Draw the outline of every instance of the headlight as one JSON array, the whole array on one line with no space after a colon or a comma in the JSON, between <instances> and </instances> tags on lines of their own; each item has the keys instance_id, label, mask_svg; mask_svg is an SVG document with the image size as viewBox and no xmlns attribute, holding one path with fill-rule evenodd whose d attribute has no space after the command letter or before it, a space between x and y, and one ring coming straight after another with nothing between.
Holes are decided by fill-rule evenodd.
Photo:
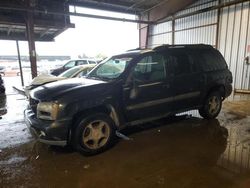
<instances>
[{"instance_id":1,"label":"headlight","mask_svg":"<svg viewBox=\"0 0 250 188\"><path fill-rule=\"evenodd\" d=\"M39 104L38 102L37 111L37 118L38 118L46 120L56 120L57 118L57 116L59 111L60 105L58 103L50 102L40 102Z\"/></svg>"}]
</instances>

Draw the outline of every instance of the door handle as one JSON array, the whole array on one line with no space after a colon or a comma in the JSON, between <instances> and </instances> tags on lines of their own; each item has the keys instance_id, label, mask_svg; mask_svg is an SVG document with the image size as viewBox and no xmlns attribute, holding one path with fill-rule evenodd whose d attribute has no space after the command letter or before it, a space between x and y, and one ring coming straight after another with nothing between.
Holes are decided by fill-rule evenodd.
<instances>
[{"instance_id":1,"label":"door handle","mask_svg":"<svg viewBox=\"0 0 250 188\"><path fill-rule=\"evenodd\" d=\"M164 83L163 88L170 88L170 84L165 84Z\"/></svg>"}]
</instances>

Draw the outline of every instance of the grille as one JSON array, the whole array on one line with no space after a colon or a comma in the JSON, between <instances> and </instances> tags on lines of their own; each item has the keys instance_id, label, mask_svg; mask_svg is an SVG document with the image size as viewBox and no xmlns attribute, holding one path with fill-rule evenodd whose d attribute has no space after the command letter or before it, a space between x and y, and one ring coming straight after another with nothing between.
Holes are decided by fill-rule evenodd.
<instances>
[{"instance_id":1,"label":"grille","mask_svg":"<svg viewBox=\"0 0 250 188\"><path fill-rule=\"evenodd\" d=\"M40 101L30 98L29 100L29 104L33 112L36 114L37 110L37 106L39 102Z\"/></svg>"}]
</instances>

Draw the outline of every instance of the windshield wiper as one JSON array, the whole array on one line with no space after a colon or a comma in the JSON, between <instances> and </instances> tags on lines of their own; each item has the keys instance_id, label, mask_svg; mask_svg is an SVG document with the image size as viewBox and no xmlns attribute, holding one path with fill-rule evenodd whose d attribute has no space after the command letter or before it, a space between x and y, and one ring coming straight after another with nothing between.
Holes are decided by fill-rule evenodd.
<instances>
[{"instance_id":1,"label":"windshield wiper","mask_svg":"<svg viewBox=\"0 0 250 188\"><path fill-rule=\"evenodd\" d=\"M102 76L91 76L87 78L89 78L99 80L108 81L113 79L111 78L110 78Z\"/></svg>"},{"instance_id":2,"label":"windshield wiper","mask_svg":"<svg viewBox=\"0 0 250 188\"><path fill-rule=\"evenodd\" d=\"M91 76L89 76L85 77L89 79L100 80L100 78L99 77Z\"/></svg>"}]
</instances>

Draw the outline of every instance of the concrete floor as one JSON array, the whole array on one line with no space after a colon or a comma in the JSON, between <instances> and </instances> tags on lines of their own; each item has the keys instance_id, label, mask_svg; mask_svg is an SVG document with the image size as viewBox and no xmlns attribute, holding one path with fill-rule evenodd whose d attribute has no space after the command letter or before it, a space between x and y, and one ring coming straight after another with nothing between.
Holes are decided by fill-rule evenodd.
<instances>
[{"instance_id":1,"label":"concrete floor","mask_svg":"<svg viewBox=\"0 0 250 188\"><path fill-rule=\"evenodd\" d=\"M8 114L4 116L0 123L0 187L84 187L93 188L97 187L122 188L138 187L198 188L228 188L250 188L250 98L237 96L231 101L224 102L223 109L217 120L208 121L197 117L188 117L182 116L172 119L164 119L146 124L122 132L132 138L130 141L120 139L118 143L108 151L99 155L90 157L85 157L78 153L68 148L51 147L38 143L30 134L24 123L23 116L23 111L27 102L23 96L9 92L8 97Z\"/></svg>"}]
</instances>

